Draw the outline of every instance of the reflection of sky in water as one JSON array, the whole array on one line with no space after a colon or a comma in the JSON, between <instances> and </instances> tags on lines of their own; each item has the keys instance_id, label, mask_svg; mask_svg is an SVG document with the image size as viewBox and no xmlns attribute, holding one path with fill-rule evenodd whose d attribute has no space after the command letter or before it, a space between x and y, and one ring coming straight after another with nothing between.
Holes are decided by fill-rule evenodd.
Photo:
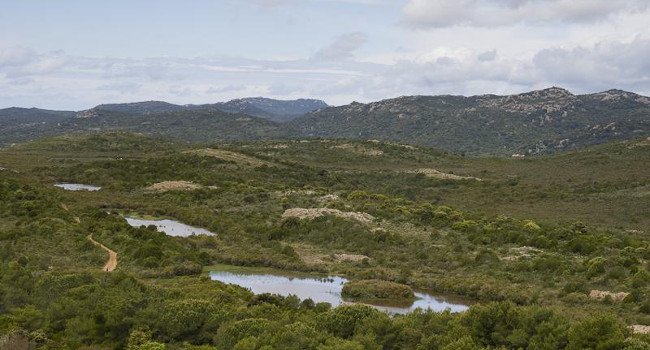
<instances>
[{"instance_id":1,"label":"reflection of sky in water","mask_svg":"<svg viewBox=\"0 0 650 350\"><path fill-rule=\"evenodd\" d=\"M315 302L327 302L336 307L344 302L341 295L343 284L348 280L340 277L330 277L326 280L314 278L304 278L269 275L239 274L220 271L210 271L211 279L230 284L235 284L246 288L255 294L270 293L286 296L295 295L301 299L311 298ZM378 306L373 304L376 309L395 314L402 314L410 312L418 308L429 309L436 311L443 311L448 308L453 312L460 312L468 309L466 305L450 303L443 298L436 297L423 293L416 293L417 300L409 307Z\"/></svg>"},{"instance_id":2,"label":"reflection of sky in water","mask_svg":"<svg viewBox=\"0 0 650 350\"><path fill-rule=\"evenodd\" d=\"M193 235L214 235L213 233L205 229L187 225L174 220L170 220L166 219L162 220L146 220L129 217L125 217L128 224L134 227L147 226L152 225L156 226L157 230L165 233L170 236L176 236L185 237Z\"/></svg>"},{"instance_id":3,"label":"reflection of sky in water","mask_svg":"<svg viewBox=\"0 0 650 350\"><path fill-rule=\"evenodd\" d=\"M53 186L55 186L66 190L73 191L97 191L101 189L101 187L89 185L80 184L68 183L58 183Z\"/></svg>"}]
</instances>

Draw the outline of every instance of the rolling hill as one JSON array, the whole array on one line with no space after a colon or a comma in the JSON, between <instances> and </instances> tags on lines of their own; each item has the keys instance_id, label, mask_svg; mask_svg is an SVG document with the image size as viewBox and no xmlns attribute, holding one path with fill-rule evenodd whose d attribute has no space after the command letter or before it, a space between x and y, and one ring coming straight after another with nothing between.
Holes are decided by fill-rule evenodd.
<instances>
[{"instance_id":1,"label":"rolling hill","mask_svg":"<svg viewBox=\"0 0 650 350\"><path fill-rule=\"evenodd\" d=\"M105 104L99 105L91 109L78 112L77 117L85 118L94 116L100 112L117 112L135 114L151 114L186 111L215 110L233 114L247 114L252 116L279 122L291 120L313 111L329 106L321 100L308 99L286 100L280 100L258 97L251 98L245 98L210 104L186 105L178 105L160 101L150 101L130 103L114 104Z\"/></svg>"},{"instance_id":2,"label":"rolling hill","mask_svg":"<svg viewBox=\"0 0 650 350\"><path fill-rule=\"evenodd\" d=\"M388 141L439 148L457 154L510 156L515 154L528 155L549 154L619 140L637 139L649 136L650 112L650 98L633 93L617 90L585 95L575 95L564 89L555 87L516 95L500 96L494 95L466 96L407 96L364 104L355 102L345 106L329 107L319 100L305 100L281 101L262 98L249 98L214 104L181 106L157 101L122 104L107 104L76 113L12 108L0 111L0 122L3 132L0 136L0 146L35 138L82 131L123 130L170 137L189 142L199 143L229 140L333 138Z\"/></svg>"},{"instance_id":3,"label":"rolling hill","mask_svg":"<svg viewBox=\"0 0 650 350\"><path fill-rule=\"evenodd\" d=\"M618 90L586 95L573 95L569 91L556 87L522 94L506 96L486 95L466 97L462 96L407 96L365 104L357 103L315 111L290 123L294 133L298 136L368 139L376 139L436 147L459 153L505 155L550 153L561 150L576 149L613 140L635 138L647 135L650 122L650 98Z\"/></svg>"}]
</instances>

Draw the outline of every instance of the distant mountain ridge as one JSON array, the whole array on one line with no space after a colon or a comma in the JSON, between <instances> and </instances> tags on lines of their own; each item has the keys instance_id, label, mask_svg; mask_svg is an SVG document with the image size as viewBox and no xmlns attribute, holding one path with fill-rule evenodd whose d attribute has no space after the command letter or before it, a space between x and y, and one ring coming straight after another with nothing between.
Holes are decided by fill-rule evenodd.
<instances>
[{"instance_id":1,"label":"distant mountain ridge","mask_svg":"<svg viewBox=\"0 0 650 350\"><path fill-rule=\"evenodd\" d=\"M313 111L329 107L329 105L322 100L310 99L284 100L277 100L260 97L253 97L231 100L231 101L212 104L200 105L188 105L187 108L196 109L215 108L230 113L242 113L279 122L283 122L291 120Z\"/></svg>"},{"instance_id":2,"label":"distant mountain ridge","mask_svg":"<svg viewBox=\"0 0 650 350\"><path fill-rule=\"evenodd\" d=\"M88 110L78 112L77 116L81 118L85 118L94 116L100 111L142 114L150 114L174 112L189 110L219 110L228 113L242 113L278 122L282 122L294 119L308 113L328 106L324 101L313 99L281 100L259 97L251 97L210 104L188 105L178 105L169 103L162 101L150 101L130 103L114 104L102 104Z\"/></svg>"},{"instance_id":3,"label":"distant mountain ridge","mask_svg":"<svg viewBox=\"0 0 650 350\"><path fill-rule=\"evenodd\" d=\"M348 105L328 108L312 112L289 123L295 135L314 137L334 138L377 139L437 147L459 153L500 155L549 153L560 150L574 149L618 139L636 138L648 134L650 119L650 98L621 90L611 90L600 93L575 96L563 88L553 87L516 95L502 96L495 95L461 96L407 96L365 104L354 102Z\"/></svg>"},{"instance_id":4,"label":"distant mountain ridge","mask_svg":"<svg viewBox=\"0 0 650 350\"><path fill-rule=\"evenodd\" d=\"M562 88L553 87L514 95L442 96L405 96L363 104L356 102L347 105L331 107L321 101L304 99L289 101L281 101L257 97L203 105L176 105L159 101L151 101L123 104L106 104L81 112L62 112L33 109L12 108L0 110L0 145L41 137L73 132L112 130L125 130L171 137L190 142L210 142L226 140L325 138L373 139L434 147L457 153L509 156L514 154L533 155L581 148L611 141L649 137L650 98L621 90L610 90L594 94L576 95Z\"/></svg>"}]
</instances>

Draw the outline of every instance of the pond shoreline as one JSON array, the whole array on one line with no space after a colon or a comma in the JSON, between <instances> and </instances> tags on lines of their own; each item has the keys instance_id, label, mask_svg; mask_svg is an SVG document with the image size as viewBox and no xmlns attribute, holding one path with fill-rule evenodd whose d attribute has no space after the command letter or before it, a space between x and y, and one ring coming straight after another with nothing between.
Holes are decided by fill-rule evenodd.
<instances>
[{"instance_id":1,"label":"pond shoreline","mask_svg":"<svg viewBox=\"0 0 650 350\"><path fill-rule=\"evenodd\" d=\"M74 183L61 182L53 184L55 187L60 188L67 191L86 191L93 192L101 190L102 187L93 185Z\"/></svg>"},{"instance_id":2,"label":"pond shoreline","mask_svg":"<svg viewBox=\"0 0 650 350\"><path fill-rule=\"evenodd\" d=\"M173 219L147 219L139 218L131 214L127 215L120 214L132 227L151 226L151 225L155 226L158 231L164 233L169 236L180 237L187 237L197 235L201 235L216 236L216 234L206 229L185 224Z\"/></svg>"},{"instance_id":3,"label":"pond shoreline","mask_svg":"<svg viewBox=\"0 0 650 350\"><path fill-rule=\"evenodd\" d=\"M469 308L468 304L452 301L454 298L441 295L435 295L420 291L415 291L416 298L407 306L403 303L391 304L389 300L378 303L361 302L344 298L342 294L343 285L348 281L345 277L337 276L288 272L271 268L252 268L230 265L217 265L204 268L212 280L230 284L234 284L249 290L255 294L262 294L267 293L285 296L294 295L303 300L309 298L316 302L329 302L333 307L350 304L359 304L368 305L390 314L404 314L409 313L419 308L441 312L448 309L452 312L463 312Z\"/></svg>"}]
</instances>

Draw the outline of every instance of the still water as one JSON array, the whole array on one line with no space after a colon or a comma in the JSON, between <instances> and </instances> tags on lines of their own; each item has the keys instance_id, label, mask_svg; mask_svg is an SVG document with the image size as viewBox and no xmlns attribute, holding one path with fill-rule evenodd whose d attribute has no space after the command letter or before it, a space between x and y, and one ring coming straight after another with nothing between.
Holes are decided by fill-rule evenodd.
<instances>
[{"instance_id":1,"label":"still water","mask_svg":"<svg viewBox=\"0 0 650 350\"><path fill-rule=\"evenodd\" d=\"M315 302L329 302L334 307L348 302L344 300L341 293L343 285L347 280L341 277L314 278L310 277L294 277L271 274L262 274L221 271L210 271L211 279L225 283L238 285L248 289L255 294L271 293L285 296L294 295L301 299L311 298ZM410 305L391 306L381 305L370 305L376 308L391 314L405 314L420 308L435 311L443 311L449 308L451 312L461 312L467 310L468 306L459 302L452 301L445 297L431 295L426 293L416 292L416 300Z\"/></svg>"},{"instance_id":2,"label":"still water","mask_svg":"<svg viewBox=\"0 0 650 350\"><path fill-rule=\"evenodd\" d=\"M157 230L170 236L187 237L193 235L213 235L215 234L205 229L191 226L182 223L174 220L165 219L157 220L148 220L135 218L126 216L125 219L131 226L136 227L153 225L156 226Z\"/></svg>"},{"instance_id":3,"label":"still water","mask_svg":"<svg viewBox=\"0 0 650 350\"><path fill-rule=\"evenodd\" d=\"M89 185L72 183L58 183L53 186L55 186L61 188L65 190L74 191L98 191L102 188L101 187Z\"/></svg>"}]
</instances>

